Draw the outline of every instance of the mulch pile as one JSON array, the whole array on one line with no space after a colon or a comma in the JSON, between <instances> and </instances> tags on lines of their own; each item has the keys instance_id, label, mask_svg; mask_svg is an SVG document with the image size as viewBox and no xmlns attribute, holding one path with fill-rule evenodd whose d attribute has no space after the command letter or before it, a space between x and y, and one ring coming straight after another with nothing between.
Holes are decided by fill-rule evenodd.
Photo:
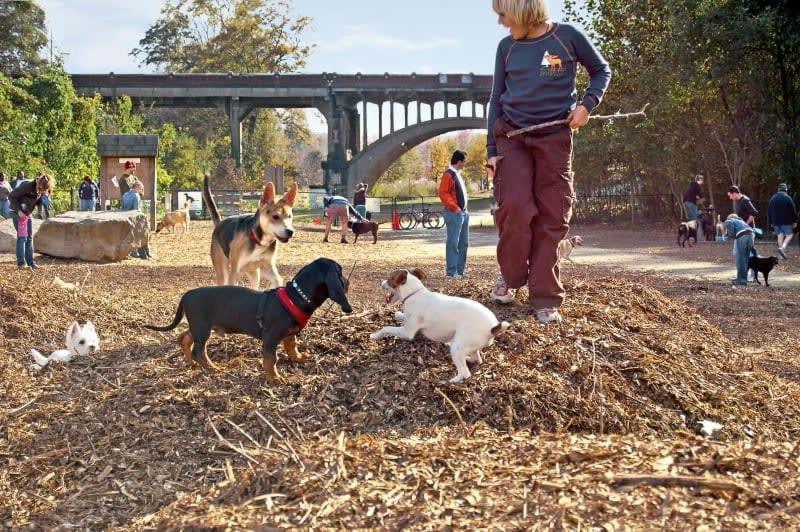
<instances>
[{"instance_id":1,"label":"mulch pile","mask_svg":"<svg viewBox=\"0 0 800 532\"><path fill-rule=\"evenodd\" d=\"M513 326L484 353L484 363L467 382L452 387L445 382L456 373L445 347L425 341L369 340L369 333L392 321L391 310L378 305L373 293L353 292L357 310L351 317L322 308L300 338L300 346L312 354L310 362L294 366L280 358L286 385L269 387L259 375L258 341L240 336L214 337L208 354L223 370L213 374L186 368L173 335L145 331L140 324L171 320L179 294L210 275L207 268L157 268L158 276L146 277L151 267L134 265L103 267L79 301L46 296L31 306L17 287L45 295L49 279L11 270L0 279L0 307L18 322L4 321L0 329L0 363L5 409L0 411L0 455L9 465L0 469L0 522L8 526L122 528L217 526L417 527L528 526L541 521L572 528L592 524L611 530L630 523L737 525L753 520L780 526L798 517L798 448L793 443L800 435L800 384L761 369L716 329L687 307L643 285L608 278L572 277L564 327L539 327L523 307L490 307ZM93 320L103 340L100 354L37 371L30 368L29 348L46 352L63 347L50 330L27 324L67 324L75 316ZM432 287L486 303L490 285L483 280L449 284L434 278ZM697 435L700 420L712 420L724 426L711 440ZM58 270L63 279L82 278L85 267L70 264ZM362 273L361 284L373 286L387 268Z\"/></svg>"}]
</instances>

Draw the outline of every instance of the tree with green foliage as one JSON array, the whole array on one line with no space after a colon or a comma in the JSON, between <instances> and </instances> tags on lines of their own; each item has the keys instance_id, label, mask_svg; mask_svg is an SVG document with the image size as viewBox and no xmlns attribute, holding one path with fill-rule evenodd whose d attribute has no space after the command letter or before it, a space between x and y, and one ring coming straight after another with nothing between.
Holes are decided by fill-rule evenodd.
<instances>
[{"instance_id":1,"label":"tree with green foliage","mask_svg":"<svg viewBox=\"0 0 800 532\"><path fill-rule=\"evenodd\" d=\"M96 175L99 163L96 153L96 125L100 98L83 98L76 95L68 75L59 66L52 66L34 78L22 77L12 80L0 74L0 119L4 125L0 134L0 166L9 173L23 170L29 175L45 172L55 176L59 187L68 188L77 185L84 175Z\"/></svg>"},{"instance_id":2,"label":"tree with green foliage","mask_svg":"<svg viewBox=\"0 0 800 532\"><path fill-rule=\"evenodd\" d=\"M11 77L36 74L46 63L40 55L48 42L45 24L45 14L41 7L31 0L20 0L16 1L0 1L0 72Z\"/></svg>"},{"instance_id":3,"label":"tree with green foliage","mask_svg":"<svg viewBox=\"0 0 800 532\"><path fill-rule=\"evenodd\" d=\"M704 173L710 186L723 190L730 183L742 185L754 196L770 194L779 180L790 182L795 191L800 187L800 19L800 5L790 1L729 0L722 2L702 0L567 0L565 7L567 18L585 27L611 64L614 75L602 109L637 109L649 101L648 121L588 126L576 136L575 167L578 175L577 186L583 192L680 192L693 174Z\"/></svg>"},{"instance_id":4,"label":"tree with green foliage","mask_svg":"<svg viewBox=\"0 0 800 532\"><path fill-rule=\"evenodd\" d=\"M130 53L144 64L162 71L199 72L286 73L303 67L311 48L300 39L310 23L309 17L289 17L291 4L284 0L169 0L163 7L159 18L148 30L136 49ZM266 165L283 166L288 176L297 175L297 147L308 141L309 135L305 115L297 110L258 109L252 112L243 125L243 172L253 182L260 182ZM215 109L174 112L162 110L148 111L148 123L157 128L171 121L178 129L190 131L200 142L200 153L215 153L217 147L229 139L227 118ZM213 165L213 161L204 161L205 166Z\"/></svg>"},{"instance_id":5,"label":"tree with green foliage","mask_svg":"<svg viewBox=\"0 0 800 532\"><path fill-rule=\"evenodd\" d=\"M130 53L144 65L152 66L162 71L191 72L212 72L229 71L249 73L282 73L295 71L303 66L312 47L303 44L300 37L312 20L307 17L293 18L289 16L291 4L284 0L168 0L162 8L160 17L147 31L139 46Z\"/></svg>"}]
</instances>

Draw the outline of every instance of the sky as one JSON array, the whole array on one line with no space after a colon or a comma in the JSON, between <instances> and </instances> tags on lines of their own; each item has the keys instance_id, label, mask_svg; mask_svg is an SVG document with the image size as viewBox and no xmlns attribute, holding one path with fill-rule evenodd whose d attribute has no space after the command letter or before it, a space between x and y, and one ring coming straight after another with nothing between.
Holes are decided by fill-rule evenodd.
<instances>
[{"instance_id":1,"label":"sky","mask_svg":"<svg viewBox=\"0 0 800 532\"><path fill-rule=\"evenodd\" d=\"M312 73L325 72L379 74L386 72L400 74L441 72L491 74L497 42L508 33L500 26L488 0L293 0L295 14L313 17L312 27L305 35L305 42L316 45L303 72ZM149 72L149 68L141 68L129 54L150 26L158 17L163 0L37 0L45 11L47 25L53 36L54 52L64 54L66 69L72 73L126 73ZM563 18L563 0L554 0L549 3L552 19L557 21ZM314 131L325 130L324 123L312 122Z\"/></svg>"}]
</instances>

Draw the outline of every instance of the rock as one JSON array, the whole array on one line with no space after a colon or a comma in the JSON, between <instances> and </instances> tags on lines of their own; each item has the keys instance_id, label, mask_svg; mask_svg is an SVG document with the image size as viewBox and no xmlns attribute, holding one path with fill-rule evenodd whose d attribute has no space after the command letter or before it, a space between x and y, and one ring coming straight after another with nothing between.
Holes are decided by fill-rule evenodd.
<instances>
[{"instance_id":1,"label":"rock","mask_svg":"<svg viewBox=\"0 0 800 532\"><path fill-rule=\"evenodd\" d=\"M15 249L17 236L11 219L4 219L0 218L0 253L8 253L15 254ZM33 234L36 234L42 222L42 221L34 217L33 222Z\"/></svg>"},{"instance_id":2,"label":"rock","mask_svg":"<svg viewBox=\"0 0 800 532\"><path fill-rule=\"evenodd\" d=\"M149 241L149 227L146 215L138 211L115 211L83 212L71 211L51 218L42 223L34 239L34 247L36 252L60 258L75 258L87 261L117 261L125 259L133 249L138 248Z\"/></svg>"}]
</instances>

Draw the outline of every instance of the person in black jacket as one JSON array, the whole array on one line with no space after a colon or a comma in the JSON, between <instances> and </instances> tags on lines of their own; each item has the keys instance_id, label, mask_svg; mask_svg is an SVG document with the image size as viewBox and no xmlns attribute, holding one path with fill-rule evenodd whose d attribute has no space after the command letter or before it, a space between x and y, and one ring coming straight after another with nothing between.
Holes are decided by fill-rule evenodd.
<instances>
[{"instance_id":1,"label":"person in black jacket","mask_svg":"<svg viewBox=\"0 0 800 532\"><path fill-rule=\"evenodd\" d=\"M793 237L794 231L797 227L797 210L794 202L788 194L788 186L785 184L780 184L777 191L769 201L768 210L769 223L772 225L777 236L778 252L785 260L786 257L786 250Z\"/></svg>"},{"instance_id":2,"label":"person in black jacket","mask_svg":"<svg viewBox=\"0 0 800 532\"><path fill-rule=\"evenodd\" d=\"M702 186L704 182L704 179L702 175L697 175L687 188L683 196L684 203L687 213L687 220L690 221L697 220L699 216L699 203L704 197Z\"/></svg>"},{"instance_id":3,"label":"person in black jacket","mask_svg":"<svg viewBox=\"0 0 800 532\"><path fill-rule=\"evenodd\" d=\"M95 184L90 176L85 176L83 181L79 188L80 211L94 211L99 198L99 190L97 185Z\"/></svg>"},{"instance_id":4,"label":"person in black jacket","mask_svg":"<svg viewBox=\"0 0 800 532\"><path fill-rule=\"evenodd\" d=\"M731 186L728 190L728 196L731 201L735 202L735 213L751 227L755 227L755 216L759 214L759 211L757 210L748 196L742 194L738 186Z\"/></svg>"},{"instance_id":5,"label":"person in black jacket","mask_svg":"<svg viewBox=\"0 0 800 532\"><path fill-rule=\"evenodd\" d=\"M27 231L23 231L25 238L18 238L17 249L17 265L21 268L27 266L35 269L37 266L33 259L33 240L32 213L35 208L43 202L42 198L46 198L51 188L51 178L45 174L35 180L21 181L9 196L12 220L15 230L19 233L20 216L23 215L27 225Z\"/></svg>"}]
</instances>

